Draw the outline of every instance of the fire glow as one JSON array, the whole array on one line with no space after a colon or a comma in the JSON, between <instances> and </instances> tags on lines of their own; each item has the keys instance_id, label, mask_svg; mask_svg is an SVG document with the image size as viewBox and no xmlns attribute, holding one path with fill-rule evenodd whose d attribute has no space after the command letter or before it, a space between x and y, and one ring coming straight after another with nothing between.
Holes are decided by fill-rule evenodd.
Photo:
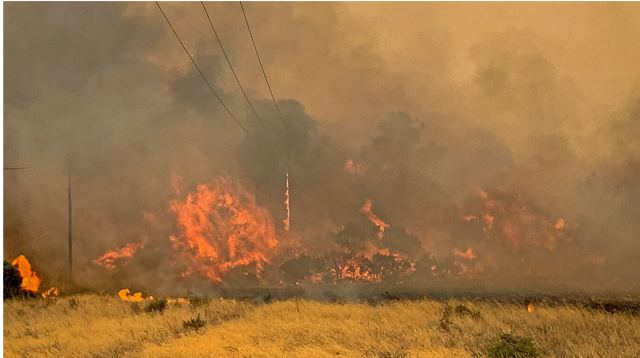
<instances>
[{"instance_id":1,"label":"fire glow","mask_svg":"<svg viewBox=\"0 0 640 358\"><path fill-rule=\"evenodd\" d=\"M37 272L32 271L31 265L27 258L23 255L19 255L10 263L17 268L22 279L21 288L26 291L33 292L38 292L42 279L35 273Z\"/></svg>"},{"instance_id":2,"label":"fire glow","mask_svg":"<svg viewBox=\"0 0 640 358\"><path fill-rule=\"evenodd\" d=\"M105 267L108 270L112 270L116 268L116 262L124 260L130 260L135 254L137 250L144 247L144 243L130 243L119 249L106 252L94 261L95 264Z\"/></svg>"},{"instance_id":3,"label":"fire glow","mask_svg":"<svg viewBox=\"0 0 640 358\"><path fill-rule=\"evenodd\" d=\"M545 252L554 251L558 246L571 241L571 227L564 219L545 216L515 194L478 189L478 194L459 204L459 216L451 219L464 224L470 231L456 239L458 243L452 242L445 252L432 255L427 252L420 252L422 241L401 227L393 227L374 212L374 201L366 198L358 211L367 219L340 226L335 238L337 246L309 257L313 263L305 274L290 281L298 285L326 283L334 284L340 281L369 283L384 282L402 283L417 270L417 260L422 256L421 277L446 278L474 280L501 270L501 255L519 259L523 272L532 273L531 266L526 257L534 248ZM288 251L281 243L270 212L259 204L254 194L242 185L223 175L207 183L197 185L194 191L175 190L177 197L169 203L170 212L175 216L176 229L169 237L169 261L173 263L175 277L182 280L199 277L216 284L223 283L231 271L245 277L250 276L263 281L263 274L268 267L268 276L283 284L274 261L280 266L301 256L306 251L303 244L298 250ZM109 271L133 258L137 251L145 247L144 243L130 243L119 249L106 252L93 262ZM289 209L289 188L287 175L285 183L285 208ZM410 249L403 249L403 240L411 240L412 236L417 243ZM289 230L289 210L284 221L284 231ZM128 293L122 297L137 299L135 295Z\"/></svg>"},{"instance_id":4,"label":"fire glow","mask_svg":"<svg viewBox=\"0 0 640 358\"><path fill-rule=\"evenodd\" d=\"M144 299L141 292L132 293L129 289L126 288L121 290L118 293L119 298L124 301L131 302L139 302L144 300Z\"/></svg>"},{"instance_id":5,"label":"fire glow","mask_svg":"<svg viewBox=\"0 0 640 358\"><path fill-rule=\"evenodd\" d=\"M290 197L289 178L289 174L288 169L286 173L285 194L285 198L284 202L285 204L286 216L284 220L283 219L284 226L284 230L289 232L290 228L290 217L291 213L290 208Z\"/></svg>"},{"instance_id":6,"label":"fire glow","mask_svg":"<svg viewBox=\"0 0 640 358\"><path fill-rule=\"evenodd\" d=\"M381 238L384 234L385 228L391 227L372 212L373 204L372 200L367 199L361 208L361 212L368 218L370 222L374 224L378 229L378 236Z\"/></svg>"}]
</instances>

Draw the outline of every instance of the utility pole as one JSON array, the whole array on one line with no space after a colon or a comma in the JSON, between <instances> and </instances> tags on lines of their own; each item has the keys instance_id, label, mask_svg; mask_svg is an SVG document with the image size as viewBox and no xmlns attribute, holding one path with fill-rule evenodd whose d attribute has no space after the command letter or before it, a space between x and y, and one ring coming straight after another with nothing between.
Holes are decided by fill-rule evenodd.
<instances>
[{"instance_id":1,"label":"utility pole","mask_svg":"<svg viewBox=\"0 0 640 358\"><path fill-rule=\"evenodd\" d=\"M71 167L70 158L68 158L68 171L67 175L68 179L68 277L69 283L68 281L69 286L73 286L72 265L72 251L73 247L72 238L72 200L71 177Z\"/></svg>"}]
</instances>

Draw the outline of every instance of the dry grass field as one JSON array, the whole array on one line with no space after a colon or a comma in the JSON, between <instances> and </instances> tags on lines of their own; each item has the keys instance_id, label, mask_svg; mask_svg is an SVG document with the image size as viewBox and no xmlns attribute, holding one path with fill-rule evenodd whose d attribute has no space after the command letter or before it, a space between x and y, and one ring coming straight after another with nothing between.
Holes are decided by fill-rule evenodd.
<instances>
[{"instance_id":1,"label":"dry grass field","mask_svg":"<svg viewBox=\"0 0 640 358\"><path fill-rule=\"evenodd\" d=\"M119 357L123 356L172 357L283 357L324 357L328 356L367 357L452 357L483 356L501 354L499 347L507 332L512 337L528 337L535 351L523 356L637 357L640 353L640 317L627 313L612 313L569 306L537 307L530 313L523 305L461 300L447 300L391 301L378 304L352 302L332 303L295 299L264 304L222 299L194 301L190 304L170 304L161 312L147 312L148 303L134 304L106 295L79 295L54 299L4 300L4 353L6 357ZM195 319L196 324L184 325L189 319ZM510 354L508 348L503 354Z\"/></svg>"}]
</instances>

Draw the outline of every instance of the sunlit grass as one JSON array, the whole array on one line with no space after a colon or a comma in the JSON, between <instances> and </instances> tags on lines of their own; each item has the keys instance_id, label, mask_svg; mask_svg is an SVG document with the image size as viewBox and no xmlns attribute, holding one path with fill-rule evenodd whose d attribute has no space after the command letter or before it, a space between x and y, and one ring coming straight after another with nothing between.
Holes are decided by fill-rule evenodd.
<instances>
[{"instance_id":1,"label":"sunlit grass","mask_svg":"<svg viewBox=\"0 0 640 358\"><path fill-rule=\"evenodd\" d=\"M304 300L290 300L261 305L231 300L212 300L199 302L195 306L171 304L161 313L147 313L143 310L134 311L131 304L109 296L84 295L71 298L61 298L49 303L43 300L5 301L4 353L6 357L43 356L104 356L201 357L222 356L259 357L289 356L294 357L354 356L389 357L421 356L425 357L486 356L505 333L529 338L543 356L637 356L640 351L640 317L624 313L613 314L569 306L538 307L530 314L524 305L455 300L443 301L398 301L375 305L353 302L341 304ZM196 331L185 326L184 322L199 316L208 323Z\"/></svg>"}]
</instances>

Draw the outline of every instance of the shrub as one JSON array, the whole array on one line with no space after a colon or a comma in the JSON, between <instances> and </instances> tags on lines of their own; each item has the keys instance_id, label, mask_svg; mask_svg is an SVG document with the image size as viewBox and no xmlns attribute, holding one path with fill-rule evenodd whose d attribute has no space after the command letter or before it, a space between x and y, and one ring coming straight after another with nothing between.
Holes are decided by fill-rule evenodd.
<instances>
[{"instance_id":1,"label":"shrub","mask_svg":"<svg viewBox=\"0 0 640 358\"><path fill-rule=\"evenodd\" d=\"M3 298L11 298L22 294L22 290L21 288L22 278L17 268L5 260L3 260Z\"/></svg>"},{"instance_id":2,"label":"shrub","mask_svg":"<svg viewBox=\"0 0 640 358\"><path fill-rule=\"evenodd\" d=\"M480 312L476 310L466 307L468 306L462 305L458 305L453 309L454 313L460 316L468 316L474 319L474 320L478 320L481 316Z\"/></svg>"},{"instance_id":3,"label":"shrub","mask_svg":"<svg viewBox=\"0 0 640 358\"><path fill-rule=\"evenodd\" d=\"M449 331L451 327L452 321L453 316L458 316L460 317L465 316L470 317L476 321L480 319L481 315L479 311L470 308L461 304L454 307L452 306L447 306L444 311L439 323L440 328L444 331Z\"/></svg>"},{"instance_id":4,"label":"shrub","mask_svg":"<svg viewBox=\"0 0 640 358\"><path fill-rule=\"evenodd\" d=\"M79 306L80 305L79 301L75 298L71 298L69 301L69 305L71 309L76 310Z\"/></svg>"},{"instance_id":5,"label":"shrub","mask_svg":"<svg viewBox=\"0 0 640 358\"><path fill-rule=\"evenodd\" d=\"M167 302L166 298L161 298L163 299L156 299L152 300L146 305L145 310L148 313L162 313L167 307Z\"/></svg>"},{"instance_id":6,"label":"shrub","mask_svg":"<svg viewBox=\"0 0 640 358\"><path fill-rule=\"evenodd\" d=\"M196 318L192 318L183 322L183 327L188 330L188 329L192 329L196 331L197 331L205 327L207 322L203 319L200 317L200 313Z\"/></svg>"},{"instance_id":7,"label":"shrub","mask_svg":"<svg viewBox=\"0 0 640 358\"><path fill-rule=\"evenodd\" d=\"M324 264L321 259L308 256L303 254L285 262L280 266L288 283L293 283L304 280L308 276L321 272L324 268Z\"/></svg>"},{"instance_id":8,"label":"shrub","mask_svg":"<svg viewBox=\"0 0 640 358\"><path fill-rule=\"evenodd\" d=\"M192 297L189 297L189 304L194 308L200 307L201 306L208 305L210 299L206 297L196 296Z\"/></svg>"},{"instance_id":9,"label":"shrub","mask_svg":"<svg viewBox=\"0 0 640 358\"><path fill-rule=\"evenodd\" d=\"M130 305L130 307L133 313L136 314L140 314L142 311L143 310L141 304L138 302L131 302Z\"/></svg>"},{"instance_id":10,"label":"shrub","mask_svg":"<svg viewBox=\"0 0 640 358\"><path fill-rule=\"evenodd\" d=\"M514 335L509 333L501 335L497 342L496 342L489 348L488 353L489 357L498 358L528 358L539 357L540 353L534 344L531 338L527 337Z\"/></svg>"}]
</instances>

